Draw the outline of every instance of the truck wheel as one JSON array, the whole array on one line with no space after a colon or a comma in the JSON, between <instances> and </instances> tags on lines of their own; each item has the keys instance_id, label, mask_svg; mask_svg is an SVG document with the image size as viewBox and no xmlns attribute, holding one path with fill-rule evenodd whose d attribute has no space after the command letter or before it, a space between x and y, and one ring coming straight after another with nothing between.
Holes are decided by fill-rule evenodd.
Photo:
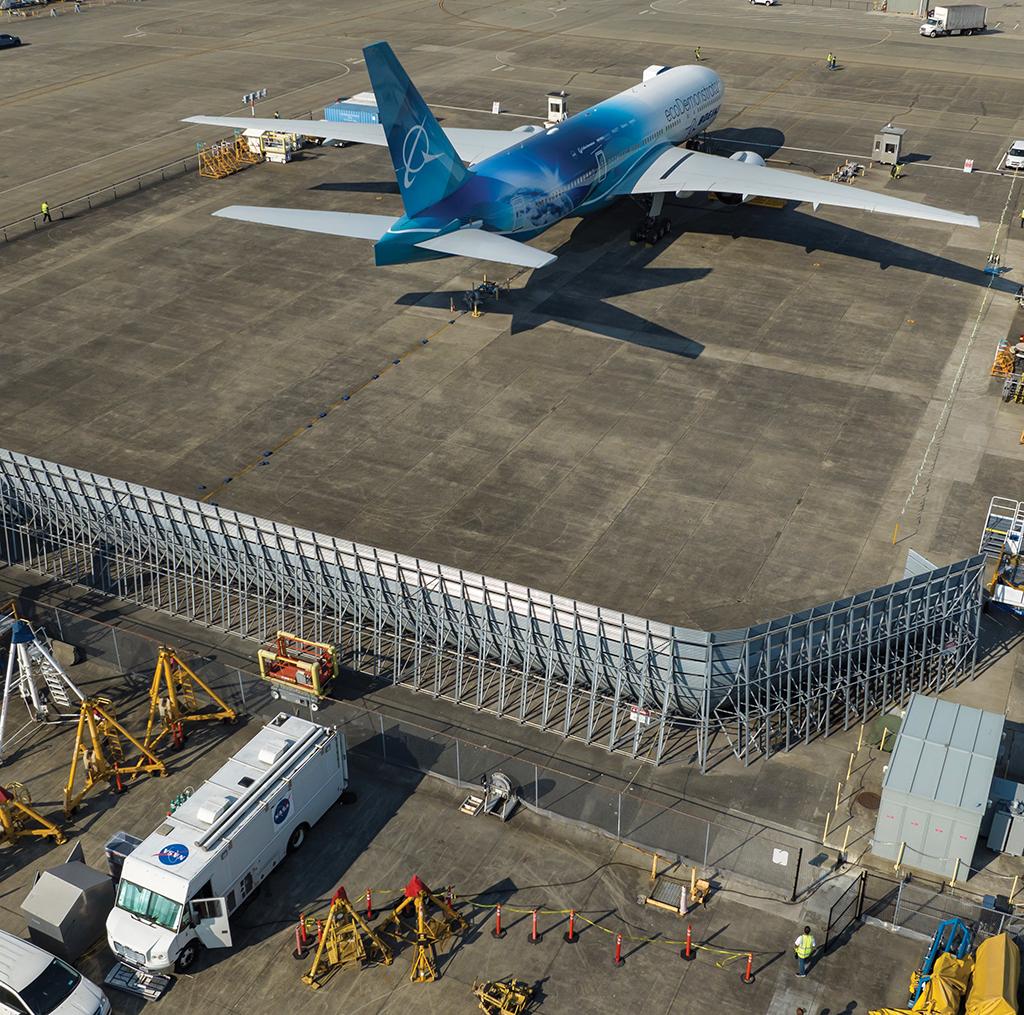
<instances>
[{"instance_id":1,"label":"truck wheel","mask_svg":"<svg viewBox=\"0 0 1024 1015\"><path fill-rule=\"evenodd\" d=\"M199 942L195 940L190 940L184 947L175 962L175 971L180 973L185 972L194 965L200 951L200 946Z\"/></svg>"},{"instance_id":2,"label":"truck wheel","mask_svg":"<svg viewBox=\"0 0 1024 1015\"><path fill-rule=\"evenodd\" d=\"M304 843L309 827L306 823L300 823L293 831L288 841L287 848L287 853L295 853Z\"/></svg>"}]
</instances>

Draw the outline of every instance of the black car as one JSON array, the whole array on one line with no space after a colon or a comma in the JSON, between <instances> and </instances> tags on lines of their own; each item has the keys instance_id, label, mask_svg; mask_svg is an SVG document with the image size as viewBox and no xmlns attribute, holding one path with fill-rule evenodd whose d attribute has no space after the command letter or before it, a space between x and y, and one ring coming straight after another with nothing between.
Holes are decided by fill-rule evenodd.
<instances>
[{"instance_id":1,"label":"black car","mask_svg":"<svg viewBox=\"0 0 1024 1015\"><path fill-rule=\"evenodd\" d=\"M8 34L0 33L0 49L5 48L16 47L21 45L21 40L19 37Z\"/></svg>"}]
</instances>

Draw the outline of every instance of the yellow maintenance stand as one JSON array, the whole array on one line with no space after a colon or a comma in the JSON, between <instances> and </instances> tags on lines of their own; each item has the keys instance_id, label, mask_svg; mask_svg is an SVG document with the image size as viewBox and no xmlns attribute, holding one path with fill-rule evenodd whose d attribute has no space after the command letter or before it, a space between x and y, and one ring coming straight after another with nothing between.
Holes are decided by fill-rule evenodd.
<instances>
[{"instance_id":1,"label":"yellow maintenance stand","mask_svg":"<svg viewBox=\"0 0 1024 1015\"><path fill-rule=\"evenodd\" d=\"M363 919L351 904L342 885L335 893L326 919L321 925L319 920L304 917L299 932L303 939L310 931L319 935L313 962L308 972L302 978L303 982L314 989L319 989L337 970L350 965L361 966L373 960L389 966L393 960L393 951Z\"/></svg>"},{"instance_id":2,"label":"yellow maintenance stand","mask_svg":"<svg viewBox=\"0 0 1024 1015\"><path fill-rule=\"evenodd\" d=\"M523 1015L533 998L533 989L523 981L511 979L487 982L474 981L472 988L474 995L479 999L479 1009L487 1015Z\"/></svg>"},{"instance_id":3,"label":"yellow maintenance stand","mask_svg":"<svg viewBox=\"0 0 1024 1015\"><path fill-rule=\"evenodd\" d=\"M31 805L31 796L28 790L23 784L14 782L0 788L0 842L11 844L23 837L52 837L56 845L64 844L66 839L61 829L38 813Z\"/></svg>"},{"instance_id":4,"label":"yellow maintenance stand","mask_svg":"<svg viewBox=\"0 0 1024 1015\"><path fill-rule=\"evenodd\" d=\"M163 737L169 734L175 747L180 748L185 741L184 724L211 721L236 722L237 714L199 676L182 661L173 648L161 645L149 695L150 703L144 746L152 750ZM201 708L197 694L197 689L210 701Z\"/></svg>"},{"instance_id":5,"label":"yellow maintenance stand","mask_svg":"<svg viewBox=\"0 0 1024 1015\"><path fill-rule=\"evenodd\" d=\"M438 977L436 949L457 932L469 931L469 924L448 902L434 894L418 876L414 875L404 889L405 898L394 910L389 920L396 925L391 932L398 939L411 941L414 948L414 955L409 978L416 983L434 982ZM410 930L402 924L402 914L411 907L415 912L416 926ZM431 904L441 911L440 915L428 920L427 907Z\"/></svg>"},{"instance_id":6,"label":"yellow maintenance stand","mask_svg":"<svg viewBox=\"0 0 1024 1015\"><path fill-rule=\"evenodd\" d=\"M114 718L112 702L104 698L82 700L73 755L64 794L64 814L70 817L87 794L102 780L111 776L118 792L123 791L122 778L148 772L162 776L167 774L165 765L145 746L132 736ZM141 752L139 759L129 764L125 763L121 736ZM83 767L85 777L84 786L76 792L75 782L79 764Z\"/></svg>"}]
</instances>

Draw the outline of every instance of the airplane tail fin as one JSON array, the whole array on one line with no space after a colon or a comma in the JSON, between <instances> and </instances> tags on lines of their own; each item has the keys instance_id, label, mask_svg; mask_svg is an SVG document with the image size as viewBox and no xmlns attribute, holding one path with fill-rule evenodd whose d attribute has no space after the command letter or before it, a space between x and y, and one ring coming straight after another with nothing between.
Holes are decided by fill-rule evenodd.
<instances>
[{"instance_id":1,"label":"airplane tail fin","mask_svg":"<svg viewBox=\"0 0 1024 1015\"><path fill-rule=\"evenodd\" d=\"M406 212L411 217L447 196L460 186L469 175L447 137L387 43L380 42L364 48L364 55Z\"/></svg>"}]
</instances>

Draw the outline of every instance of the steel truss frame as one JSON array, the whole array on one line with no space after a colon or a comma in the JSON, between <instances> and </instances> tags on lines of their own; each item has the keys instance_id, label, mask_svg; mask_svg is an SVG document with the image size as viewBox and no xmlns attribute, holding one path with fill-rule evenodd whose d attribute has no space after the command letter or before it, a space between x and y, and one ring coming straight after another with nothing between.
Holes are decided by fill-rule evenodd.
<instances>
[{"instance_id":1,"label":"steel truss frame","mask_svg":"<svg viewBox=\"0 0 1024 1015\"><path fill-rule=\"evenodd\" d=\"M473 573L351 542L0 449L0 559L197 623L262 642L279 629L340 646L343 666L482 711L656 764L679 759L706 767L729 752L746 763L860 722L916 692L936 692L973 675L980 617L983 556L974 556L852 597L744 629L709 633L646 620Z\"/></svg>"}]
</instances>

